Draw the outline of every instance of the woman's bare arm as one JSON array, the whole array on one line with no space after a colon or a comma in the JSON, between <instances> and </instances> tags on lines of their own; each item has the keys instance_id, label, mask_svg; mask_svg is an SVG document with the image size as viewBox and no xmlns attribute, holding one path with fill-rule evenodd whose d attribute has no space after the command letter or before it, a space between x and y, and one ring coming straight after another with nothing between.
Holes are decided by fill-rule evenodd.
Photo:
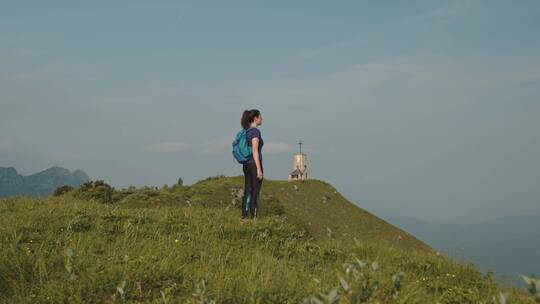
<instances>
[{"instance_id":1,"label":"woman's bare arm","mask_svg":"<svg viewBox=\"0 0 540 304\"><path fill-rule=\"evenodd\" d=\"M259 138L255 137L252 140L252 152L257 169L257 171L261 171L262 173L260 162L258 148L259 142Z\"/></svg>"}]
</instances>

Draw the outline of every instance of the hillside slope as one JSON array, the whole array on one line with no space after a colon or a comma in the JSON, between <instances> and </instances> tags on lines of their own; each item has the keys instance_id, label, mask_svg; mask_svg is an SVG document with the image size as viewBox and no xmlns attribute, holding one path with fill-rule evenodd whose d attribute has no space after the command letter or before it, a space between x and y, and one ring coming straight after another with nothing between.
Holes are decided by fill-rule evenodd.
<instances>
[{"instance_id":1,"label":"hillside slope","mask_svg":"<svg viewBox=\"0 0 540 304\"><path fill-rule=\"evenodd\" d=\"M279 208L283 208L284 213L292 223L307 230L312 235L317 238L347 238L352 241L354 237L361 241L376 242L384 242L389 245L407 249L426 250L431 250L427 245L408 233L392 225L355 205L342 196L334 187L323 181L313 179L304 181L265 180L261 189L260 205L259 207L263 215L268 210L272 211ZM228 197L229 193L237 194L238 203L243 192L243 176L206 179L192 185L190 192L192 200L204 202L216 205Z\"/></svg>"},{"instance_id":2,"label":"hillside slope","mask_svg":"<svg viewBox=\"0 0 540 304\"><path fill-rule=\"evenodd\" d=\"M87 183L78 189L56 197L40 198L12 198L0 200L0 303L337 303L493 303L492 299L504 292L512 303L533 303L532 299L513 289L501 289L488 276L484 276L469 264L458 264L436 254L411 236L347 202L328 184L314 180L302 184L267 180L262 193L260 217L254 222L239 224L239 195L241 177L211 177L190 186L176 186L157 189L148 187L117 190L102 182Z\"/></svg>"}]
</instances>

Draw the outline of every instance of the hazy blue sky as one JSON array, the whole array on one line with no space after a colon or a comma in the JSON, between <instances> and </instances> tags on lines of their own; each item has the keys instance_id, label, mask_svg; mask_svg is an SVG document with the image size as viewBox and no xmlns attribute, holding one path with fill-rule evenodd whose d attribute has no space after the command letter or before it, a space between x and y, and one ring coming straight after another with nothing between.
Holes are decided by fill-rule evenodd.
<instances>
[{"instance_id":1,"label":"hazy blue sky","mask_svg":"<svg viewBox=\"0 0 540 304\"><path fill-rule=\"evenodd\" d=\"M266 144L263 153L265 173L269 179L285 179L292 166L292 156L300 137L309 156L312 176L332 183L347 197L373 213L445 220L483 218L540 211L540 1L423 1L241 1L101 1L1 1L0 18L0 166L15 166L21 173L30 174L53 165L83 169L93 178L102 178L116 186L173 184L180 176L188 183L216 174L242 175L241 167L232 160L230 143L239 127L240 113L247 108L259 108L265 118L261 130Z\"/></svg>"}]
</instances>

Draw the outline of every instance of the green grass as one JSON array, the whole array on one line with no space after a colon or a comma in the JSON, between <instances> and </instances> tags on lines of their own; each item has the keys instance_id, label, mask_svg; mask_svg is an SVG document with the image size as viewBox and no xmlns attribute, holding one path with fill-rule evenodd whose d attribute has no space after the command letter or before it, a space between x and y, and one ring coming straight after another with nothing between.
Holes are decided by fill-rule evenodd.
<instances>
[{"instance_id":1,"label":"green grass","mask_svg":"<svg viewBox=\"0 0 540 304\"><path fill-rule=\"evenodd\" d=\"M282 181L264 180L261 192L261 212L265 212L267 208L271 208L270 213L278 206L283 207L285 214L290 222L310 232L314 237L325 239L329 234L334 237L351 239L355 237L362 241L383 242L388 245L407 249L420 250L431 250L428 246L411 235L395 227L362 209L345 199L334 187L323 181L313 179L304 181ZM243 190L243 176L239 177L208 179L195 184L192 188L195 197L202 202L210 202L217 206L219 201L226 196L230 189Z\"/></svg>"},{"instance_id":2,"label":"green grass","mask_svg":"<svg viewBox=\"0 0 540 304\"><path fill-rule=\"evenodd\" d=\"M348 202L331 186L321 181L292 182L265 180L261 191L260 216L254 223L239 224L240 202L236 194L242 189L243 177L211 177L190 186L179 186L157 190L147 188L115 190L105 204L100 201L103 196L81 191L45 198L13 198L0 201L0 303L302 303L316 303L334 300L345 303L491 303L502 292L508 296L508 303L535 303L532 299L513 289L500 289L491 278L483 275L470 264L458 264L438 255L420 241Z\"/></svg>"}]
</instances>

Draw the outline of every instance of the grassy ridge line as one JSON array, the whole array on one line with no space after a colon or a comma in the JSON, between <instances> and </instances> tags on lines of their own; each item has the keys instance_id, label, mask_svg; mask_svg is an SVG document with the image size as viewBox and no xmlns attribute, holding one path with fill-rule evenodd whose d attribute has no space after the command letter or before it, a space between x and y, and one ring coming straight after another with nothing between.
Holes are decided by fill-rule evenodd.
<instances>
[{"instance_id":1,"label":"grassy ridge line","mask_svg":"<svg viewBox=\"0 0 540 304\"><path fill-rule=\"evenodd\" d=\"M392 225L355 205L342 196L334 187L323 181L312 179L304 181L265 180L261 190L260 207L263 212L265 208L273 208L273 205L282 206L285 214L291 222L305 229L318 239L325 239L329 237L342 237L350 239L356 238L360 240L383 242L390 246L394 246L411 250L432 251L430 247L410 234ZM212 202L216 204L226 196L230 189L242 190L244 181L242 176L236 177L227 177L211 178L201 181L192 185L192 190L196 195L199 201Z\"/></svg>"},{"instance_id":2,"label":"grassy ridge line","mask_svg":"<svg viewBox=\"0 0 540 304\"><path fill-rule=\"evenodd\" d=\"M238 202L234 203L234 190L226 184L235 178L210 178L189 187L177 187L158 190L138 189L114 194L119 201L112 205L78 198L73 193L44 199L16 198L0 201L0 303L212 303L282 303L317 302L310 297L335 297L345 303L375 302L386 303L488 303L502 291L508 293L511 303L534 303L515 290L502 290L488 277L484 277L471 265L461 265L423 250L405 250L366 238L355 241L346 236L322 237L299 228L288 211L286 201L283 209L261 205L261 219L245 226L238 223Z\"/></svg>"}]
</instances>

